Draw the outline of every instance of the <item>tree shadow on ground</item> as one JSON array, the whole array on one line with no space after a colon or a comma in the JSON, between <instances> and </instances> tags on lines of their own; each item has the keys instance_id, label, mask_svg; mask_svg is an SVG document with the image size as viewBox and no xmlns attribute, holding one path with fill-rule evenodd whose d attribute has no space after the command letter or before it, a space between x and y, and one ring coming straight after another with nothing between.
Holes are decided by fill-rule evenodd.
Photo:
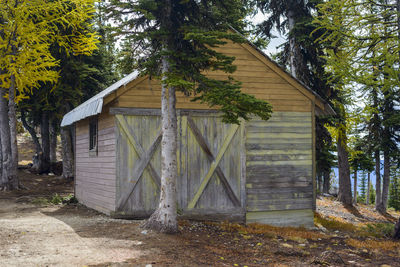
<instances>
[{"instance_id":1,"label":"tree shadow on ground","mask_svg":"<svg viewBox=\"0 0 400 267\"><path fill-rule=\"evenodd\" d=\"M367 218L359 212L359 211L355 206L351 205L343 205L344 208L350 213L356 217L362 219L366 220L369 218Z\"/></svg>"},{"instance_id":2,"label":"tree shadow on ground","mask_svg":"<svg viewBox=\"0 0 400 267\"><path fill-rule=\"evenodd\" d=\"M160 266L168 265L173 266L176 262L183 263L184 266L190 266L192 262L197 266L194 256L202 251L201 247L197 242L188 246L189 241L194 237L181 234L173 235L160 234L155 232L147 231L140 227L142 220L131 220L113 219L105 215L78 204L79 205L67 205L61 206L56 210L47 212L43 211L42 213L58 220L71 227L76 234L83 238L96 239L105 239L118 244L127 244L133 249L139 250L143 252L140 256L136 256L121 263L107 262L100 264L92 265L95 266L137 266L137 264L156 264ZM198 249L192 256L188 247ZM114 251L118 251L118 246Z\"/></svg>"}]
</instances>

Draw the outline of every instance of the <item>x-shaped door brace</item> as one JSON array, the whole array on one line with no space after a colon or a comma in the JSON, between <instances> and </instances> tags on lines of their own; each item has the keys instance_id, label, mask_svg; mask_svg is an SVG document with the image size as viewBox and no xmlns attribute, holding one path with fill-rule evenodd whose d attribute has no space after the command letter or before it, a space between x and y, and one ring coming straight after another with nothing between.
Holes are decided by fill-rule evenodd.
<instances>
[{"instance_id":1,"label":"x-shaped door brace","mask_svg":"<svg viewBox=\"0 0 400 267\"><path fill-rule=\"evenodd\" d=\"M119 200L117 206L119 208L123 208L128 200L132 194L136 186L141 178L146 167L148 167L148 170L152 179L159 189L161 179L158 174L155 170L150 161L159 144L161 140L162 134L160 129L156 138L148 150L144 151L143 147L139 143L137 138L134 133L132 129L128 124L125 118L121 115L116 115L117 120L129 142L133 147L137 154L139 159L133 170L133 181L127 185L127 191L131 193L122 195Z\"/></svg>"},{"instance_id":2,"label":"x-shaped door brace","mask_svg":"<svg viewBox=\"0 0 400 267\"><path fill-rule=\"evenodd\" d=\"M211 163L210 169L202 181L199 188L193 198L188 205L188 209L193 209L198 201L200 197L203 193L212 176L215 172L218 176L220 180L223 185L225 190L235 207L240 207L241 205L239 200L232 189L221 168L220 168L219 164L225 152L232 140L239 127L238 125L233 125L229 131L216 157L215 158L206 141L190 116L187 117L188 124L197 141Z\"/></svg>"}]
</instances>

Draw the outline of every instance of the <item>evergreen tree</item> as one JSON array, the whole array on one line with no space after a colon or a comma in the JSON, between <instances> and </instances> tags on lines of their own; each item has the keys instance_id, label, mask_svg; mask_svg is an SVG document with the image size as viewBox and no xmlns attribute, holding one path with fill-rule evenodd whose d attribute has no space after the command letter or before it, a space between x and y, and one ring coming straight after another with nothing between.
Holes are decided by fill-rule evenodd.
<instances>
[{"instance_id":1,"label":"evergreen tree","mask_svg":"<svg viewBox=\"0 0 400 267\"><path fill-rule=\"evenodd\" d=\"M370 204L375 204L376 196L376 192L374 187L371 182L370 187L370 195L369 200Z\"/></svg>"},{"instance_id":2,"label":"evergreen tree","mask_svg":"<svg viewBox=\"0 0 400 267\"><path fill-rule=\"evenodd\" d=\"M202 1L189 0L185 1L175 0L153 1L144 0L132 1L124 1L110 0L107 12L117 25L116 34L126 35L139 49L133 52L138 61L137 65L143 74L148 74L161 80L162 87L161 106L162 135L161 148L162 158L160 199L159 206L147 222L145 226L159 231L171 233L177 232L176 180L177 174L177 164L176 160L177 146L177 135L176 98L175 91L181 91L188 95L195 95L195 100L203 102L213 106L220 106L224 122L239 123L239 118L248 119L250 114L254 114L268 120L272 111L270 105L240 91L240 84L231 77L225 80L215 80L204 75L205 70L220 70L228 74L234 72L235 68L232 64L234 59L216 51L212 48L225 44L227 40L239 42L244 40L236 33L230 31L230 25L239 30L243 28L243 18L246 14L241 1L237 0L221 1L222 0Z\"/></svg>"},{"instance_id":3,"label":"evergreen tree","mask_svg":"<svg viewBox=\"0 0 400 267\"><path fill-rule=\"evenodd\" d=\"M365 172L363 171L361 176L360 183L360 196L358 201L362 203L364 203L366 202L366 198L368 186L367 181L367 176Z\"/></svg>"},{"instance_id":4,"label":"evergreen tree","mask_svg":"<svg viewBox=\"0 0 400 267\"><path fill-rule=\"evenodd\" d=\"M318 6L320 14L318 21L326 31L326 35L320 36L323 41L341 45L342 52L336 54L334 50L328 51L329 57L327 57L328 64L338 78L343 79L350 86L363 89L363 93L369 101L366 105L370 115L370 132L376 167L376 207L381 213L386 211L390 174L390 163L392 159L392 153L398 149L395 140L399 138L396 129L399 124L398 107L399 85L399 64L400 48L398 40L400 29L400 18L396 1L383 0L379 1L351 0L329 0ZM380 162L381 152L383 152L384 165L383 184L380 173Z\"/></svg>"},{"instance_id":5,"label":"evergreen tree","mask_svg":"<svg viewBox=\"0 0 400 267\"><path fill-rule=\"evenodd\" d=\"M393 167L392 165L392 170L391 174L392 174L390 186L389 195L388 206L393 208L397 211L399 211L400 209L400 173L398 169L398 166L394 165Z\"/></svg>"}]
</instances>

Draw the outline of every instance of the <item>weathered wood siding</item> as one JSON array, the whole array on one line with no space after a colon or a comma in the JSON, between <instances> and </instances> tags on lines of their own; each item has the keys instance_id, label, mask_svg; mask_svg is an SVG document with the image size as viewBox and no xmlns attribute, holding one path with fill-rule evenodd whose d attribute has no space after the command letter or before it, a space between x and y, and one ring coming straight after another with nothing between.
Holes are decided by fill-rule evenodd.
<instances>
[{"instance_id":1,"label":"weathered wood siding","mask_svg":"<svg viewBox=\"0 0 400 267\"><path fill-rule=\"evenodd\" d=\"M255 55L260 54L252 48L245 49L246 44L238 44L230 43L222 48L217 49L229 56L233 56L237 59L233 62L237 66L237 70L231 75L242 83L242 91L253 95L260 99L266 100L273 105L275 111L311 112L312 104L313 95L305 89L302 92L287 80L283 78L282 73L277 72L272 62L269 66ZM129 84L117 93L117 106L122 107L151 108L161 108L161 88L159 80L138 78L138 80ZM207 105L196 102L191 102L191 99L178 92L177 95L177 109L210 109ZM228 75L222 72L208 72L207 75L219 79L226 79ZM113 94L109 99L116 98ZM251 53L252 49L256 52Z\"/></svg>"},{"instance_id":2,"label":"weathered wood siding","mask_svg":"<svg viewBox=\"0 0 400 267\"><path fill-rule=\"evenodd\" d=\"M216 113L205 112L191 112L179 111L178 122L178 179L177 183L178 203L179 208L182 213L192 218L225 219L244 220L245 214L244 202L245 198L243 169L245 157L244 149L243 126L224 124ZM145 217L150 215L158 205L161 163L160 138L160 120L159 111L137 111L130 109L137 114L126 115L116 114L117 128L117 210L115 216ZM214 217L205 217L207 214Z\"/></svg>"},{"instance_id":3,"label":"weathered wood siding","mask_svg":"<svg viewBox=\"0 0 400 267\"><path fill-rule=\"evenodd\" d=\"M308 226L313 224L312 206L313 202L313 187L312 172L313 168L312 157L312 112L275 112L270 120L266 122L261 120L254 119L247 123L246 132L246 164L247 216L247 222L257 221L283 225L299 225L303 224ZM283 211L280 218L279 211Z\"/></svg>"},{"instance_id":4,"label":"weathered wood siding","mask_svg":"<svg viewBox=\"0 0 400 267\"><path fill-rule=\"evenodd\" d=\"M77 122L76 127L75 158L75 193L80 203L107 214L115 210L116 176L115 145L116 141L115 134L115 125L114 116L103 113L98 117L98 156L89 156L89 119L84 120Z\"/></svg>"}]
</instances>

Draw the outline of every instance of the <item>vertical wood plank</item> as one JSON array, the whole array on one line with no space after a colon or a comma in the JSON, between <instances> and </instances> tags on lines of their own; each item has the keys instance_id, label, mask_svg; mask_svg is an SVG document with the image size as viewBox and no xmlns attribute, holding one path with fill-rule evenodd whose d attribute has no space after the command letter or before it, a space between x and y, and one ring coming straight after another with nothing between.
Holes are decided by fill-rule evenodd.
<instances>
[{"instance_id":1,"label":"vertical wood plank","mask_svg":"<svg viewBox=\"0 0 400 267\"><path fill-rule=\"evenodd\" d=\"M242 207L246 207L246 123L243 119L241 122L240 135L240 140L241 144L240 151L240 159L241 169L239 187L240 185L240 198Z\"/></svg>"},{"instance_id":2,"label":"vertical wood plank","mask_svg":"<svg viewBox=\"0 0 400 267\"><path fill-rule=\"evenodd\" d=\"M182 209L186 207L187 206L188 198L189 198L188 191L188 176L187 167L188 159L187 134L188 129L187 126L187 116L182 116L181 114L180 119L180 129L179 127L180 135L180 140L179 144L180 148L179 150L180 158L180 173L179 177L180 181L180 190L178 194L178 195L180 199L180 204Z\"/></svg>"},{"instance_id":3,"label":"vertical wood plank","mask_svg":"<svg viewBox=\"0 0 400 267\"><path fill-rule=\"evenodd\" d=\"M311 117L312 125L311 129L312 133L312 167L313 195L313 202L312 207L313 211L316 211L316 200L317 194L316 175L316 130L315 126L316 128L315 122L316 124L315 115L315 101L313 101L312 104L312 110L311 114L312 118Z\"/></svg>"}]
</instances>

